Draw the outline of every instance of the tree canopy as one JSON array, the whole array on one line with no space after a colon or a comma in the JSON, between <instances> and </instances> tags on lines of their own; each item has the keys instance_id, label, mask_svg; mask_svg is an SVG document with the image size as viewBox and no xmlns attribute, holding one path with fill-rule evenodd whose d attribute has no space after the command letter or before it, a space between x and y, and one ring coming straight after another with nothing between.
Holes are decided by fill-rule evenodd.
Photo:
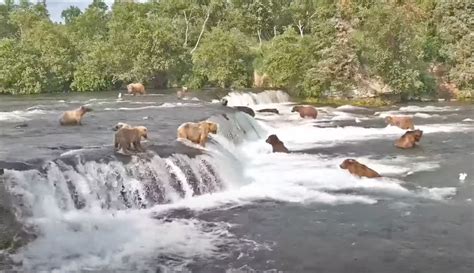
<instances>
[{"instance_id":1,"label":"tree canopy","mask_svg":"<svg viewBox=\"0 0 474 273\"><path fill-rule=\"evenodd\" d=\"M407 98L436 94L440 86L448 84L465 96L472 96L474 89L473 20L474 4L467 0L254 0L166 0L142 2L134 1L116 1L110 8L101 0L93 0L84 11L72 5L61 13L62 22L51 22L46 5L47 1L36 2L7 0L0 4L0 94L24 94L73 91L88 92L119 88L130 82L141 82L152 88L160 88L187 85L195 88L210 87L253 87L253 75L264 74L270 78L271 86L285 89L295 95L306 97L337 96L353 96L354 90L372 89L376 86Z\"/></svg>"}]
</instances>

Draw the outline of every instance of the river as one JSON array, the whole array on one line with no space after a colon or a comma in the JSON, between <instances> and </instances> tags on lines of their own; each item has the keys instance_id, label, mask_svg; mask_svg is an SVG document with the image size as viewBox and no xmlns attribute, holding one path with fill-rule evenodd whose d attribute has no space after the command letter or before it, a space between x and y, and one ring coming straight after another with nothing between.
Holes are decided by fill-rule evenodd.
<instances>
[{"instance_id":1,"label":"river","mask_svg":"<svg viewBox=\"0 0 474 273\"><path fill-rule=\"evenodd\" d=\"M261 93L233 92L227 95L228 107L222 106L211 93L199 93L180 101L172 94L155 94L117 97L117 92L0 98L0 202L0 270L18 272L236 272L435 272L474 272L474 105L451 102L401 105L372 109L347 105L339 107L317 107L319 114L316 120L302 119L290 110L294 104L286 92L266 91ZM147 126L150 138L144 142L146 153L131 157L114 153L112 127L118 122ZM220 128L203 150L176 141L176 129L184 122L206 120L217 122ZM384 123L384 117L396 114L413 116L416 127L425 133L418 147L408 150L397 149L393 144L405 131ZM379 172L384 177L376 179L356 178L338 167L345 158L354 158ZM86 104L94 110L86 114L82 126L62 127L57 123L61 112ZM271 153L271 146L264 141L269 134L276 134L290 150L289 154ZM253 118L232 108L241 104L255 109L276 108L281 114L259 113Z\"/></svg>"}]
</instances>

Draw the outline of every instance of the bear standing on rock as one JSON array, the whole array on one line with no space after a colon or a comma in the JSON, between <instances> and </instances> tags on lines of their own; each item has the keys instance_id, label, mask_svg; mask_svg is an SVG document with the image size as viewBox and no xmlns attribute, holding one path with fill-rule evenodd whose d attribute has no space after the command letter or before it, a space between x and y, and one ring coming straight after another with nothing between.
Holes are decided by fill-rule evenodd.
<instances>
[{"instance_id":1,"label":"bear standing on rock","mask_svg":"<svg viewBox=\"0 0 474 273\"><path fill-rule=\"evenodd\" d=\"M88 107L84 106L82 106L74 110L64 112L62 116L59 121L60 125L82 125L82 119L84 115L88 112L92 111L92 109Z\"/></svg>"},{"instance_id":2,"label":"bear standing on rock","mask_svg":"<svg viewBox=\"0 0 474 273\"><path fill-rule=\"evenodd\" d=\"M385 122L390 125L399 127L400 128L406 130L410 129L413 130L414 128L414 123L412 118L408 116L388 116L385 118Z\"/></svg>"},{"instance_id":3,"label":"bear standing on rock","mask_svg":"<svg viewBox=\"0 0 474 273\"><path fill-rule=\"evenodd\" d=\"M207 141L209 133L216 134L217 132L218 126L216 123L208 121L202 121L198 123L187 122L183 124L178 128L177 133L177 139L186 139L192 142L200 145L204 147Z\"/></svg>"},{"instance_id":4,"label":"bear standing on rock","mask_svg":"<svg viewBox=\"0 0 474 273\"><path fill-rule=\"evenodd\" d=\"M130 94L134 95L134 96L138 94L141 95L142 95L146 94L144 85L141 83L132 83L127 85L127 92Z\"/></svg>"},{"instance_id":5,"label":"bear standing on rock","mask_svg":"<svg viewBox=\"0 0 474 273\"><path fill-rule=\"evenodd\" d=\"M360 163L354 159L345 159L341 165L340 163L340 168L345 169L346 169L352 174L361 177L374 178L381 177L377 172L371 169L365 165Z\"/></svg>"},{"instance_id":6,"label":"bear standing on rock","mask_svg":"<svg viewBox=\"0 0 474 273\"><path fill-rule=\"evenodd\" d=\"M283 142L274 134L272 134L267 138L266 143L268 143L273 146L272 147L274 153L278 152L283 153L289 153L289 151L285 146Z\"/></svg>"},{"instance_id":7,"label":"bear standing on rock","mask_svg":"<svg viewBox=\"0 0 474 273\"><path fill-rule=\"evenodd\" d=\"M142 136L145 140L148 138L147 133L148 131L146 127L142 126L132 127L133 128L124 127L120 128L115 134L114 146L117 151L122 149L124 153L129 154L133 151L142 152L146 150L141 146L141 142Z\"/></svg>"},{"instance_id":8,"label":"bear standing on rock","mask_svg":"<svg viewBox=\"0 0 474 273\"><path fill-rule=\"evenodd\" d=\"M420 141L423 134L423 131L416 129L418 130L408 131L399 139L395 142L395 146L399 148L406 149L412 148L415 147L416 143Z\"/></svg>"},{"instance_id":9,"label":"bear standing on rock","mask_svg":"<svg viewBox=\"0 0 474 273\"><path fill-rule=\"evenodd\" d=\"M309 106L294 106L291 112L297 112L299 113L301 118L309 117L310 118L316 119L318 114L317 110L313 107Z\"/></svg>"}]
</instances>

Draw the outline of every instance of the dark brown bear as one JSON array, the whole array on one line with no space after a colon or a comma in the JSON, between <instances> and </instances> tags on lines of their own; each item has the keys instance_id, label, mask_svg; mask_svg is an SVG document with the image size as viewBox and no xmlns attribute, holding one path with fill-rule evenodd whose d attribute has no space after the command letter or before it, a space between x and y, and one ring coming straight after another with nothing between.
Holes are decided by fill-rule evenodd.
<instances>
[{"instance_id":1,"label":"dark brown bear","mask_svg":"<svg viewBox=\"0 0 474 273\"><path fill-rule=\"evenodd\" d=\"M345 159L341 165L340 163L340 168L345 169L346 169L352 174L361 177L365 177L372 178L381 177L377 172L369 168L365 165L360 163L354 159Z\"/></svg>"},{"instance_id":2,"label":"dark brown bear","mask_svg":"<svg viewBox=\"0 0 474 273\"><path fill-rule=\"evenodd\" d=\"M423 131L416 129L418 130L408 131L399 139L395 142L395 146L399 148L406 149L412 148L415 147L416 143L420 141L423 134Z\"/></svg>"},{"instance_id":3,"label":"dark brown bear","mask_svg":"<svg viewBox=\"0 0 474 273\"><path fill-rule=\"evenodd\" d=\"M257 110L257 112L262 113L272 113L279 114L279 111L277 109L273 108L267 108L263 109Z\"/></svg>"},{"instance_id":4,"label":"dark brown bear","mask_svg":"<svg viewBox=\"0 0 474 273\"><path fill-rule=\"evenodd\" d=\"M274 134L272 135L271 135L267 138L266 142L272 145L273 150L274 154L276 152L287 153L289 152L282 141Z\"/></svg>"},{"instance_id":5,"label":"dark brown bear","mask_svg":"<svg viewBox=\"0 0 474 273\"><path fill-rule=\"evenodd\" d=\"M294 106L292 110L292 112L297 112L299 113L301 118L309 117L315 119L317 118L317 114L318 114L317 110L313 107L309 106Z\"/></svg>"},{"instance_id":6,"label":"dark brown bear","mask_svg":"<svg viewBox=\"0 0 474 273\"><path fill-rule=\"evenodd\" d=\"M236 108L235 109L245 113L253 117L255 117L255 113L252 108L244 106L235 106L232 108Z\"/></svg>"}]
</instances>

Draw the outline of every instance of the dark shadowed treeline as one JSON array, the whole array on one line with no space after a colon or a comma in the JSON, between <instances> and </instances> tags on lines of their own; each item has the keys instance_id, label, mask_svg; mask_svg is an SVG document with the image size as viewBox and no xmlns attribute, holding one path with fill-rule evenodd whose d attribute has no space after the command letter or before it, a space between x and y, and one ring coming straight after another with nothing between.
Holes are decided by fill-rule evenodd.
<instances>
[{"instance_id":1,"label":"dark shadowed treeline","mask_svg":"<svg viewBox=\"0 0 474 273\"><path fill-rule=\"evenodd\" d=\"M413 98L442 92L460 97L469 97L474 89L473 21L474 5L470 0L216 0L165 0L136 3L132 1L118 1L110 7L100 0L94 0L84 12L73 6L62 12L63 24L51 22L44 3L34 4L24 1L16 4L9 0L0 6L0 93L21 94L73 91L98 91L119 88L130 82L140 81L150 88L158 88L186 85L193 88L212 86L219 87L267 87L284 88L296 95L307 97L348 96L387 93L401 94L404 98Z\"/></svg>"}]
</instances>

